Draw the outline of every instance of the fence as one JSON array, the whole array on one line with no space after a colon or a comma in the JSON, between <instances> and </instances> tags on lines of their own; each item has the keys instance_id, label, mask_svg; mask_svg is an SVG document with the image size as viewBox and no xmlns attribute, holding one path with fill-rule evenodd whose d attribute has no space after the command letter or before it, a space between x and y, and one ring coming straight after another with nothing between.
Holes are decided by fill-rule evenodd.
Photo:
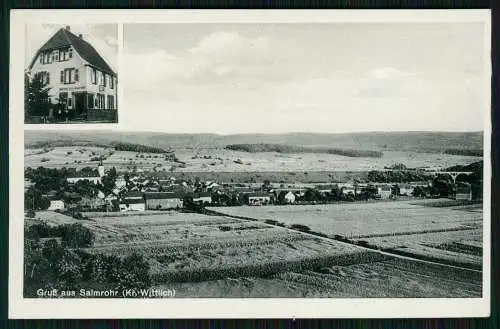
<instances>
[{"instance_id":1,"label":"fence","mask_svg":"<svg viewBox=\"0 0 500 329\"><path fill-rule=\"evenodd\" d=\"M50 117L46 116L25 116L25 123L28 124L60 123L88 123L118 123L118 117L117 110L88 110L87 112L79 115L71 119Z\"/></svg>"}]
</instances>

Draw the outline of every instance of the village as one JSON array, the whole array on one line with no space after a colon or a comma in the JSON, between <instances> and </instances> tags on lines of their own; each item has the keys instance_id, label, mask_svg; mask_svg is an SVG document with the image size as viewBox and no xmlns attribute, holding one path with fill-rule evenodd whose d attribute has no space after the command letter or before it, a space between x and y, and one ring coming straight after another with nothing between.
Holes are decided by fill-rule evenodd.
<instances>
[{"instance_id":1,"label":"village","mask_svg":"<svg viewBox=\"0 0 500 329\"><path fill-rule=\"evenodd\" d=\"M428 180L403 183L389 182L384 183L374 182L328 182L315 184L309 183L279 183L266 181L259 183L243 183L190 180L181 180L172 175L168 177L159 177L155 173L133 172L118 175L115 168L106 169L100 162L96 170L88 167L78 171L63 171L50 189L40 183L40 178L29 179L31 171L28 171L25 186L27 209L56 211L137 212L153 210L184 209L194 210L207 206L230 206L293 205L376 200L397 200L413 198L431 198L446 197L459 200L470 200L478 198L472 193L471 184L464 182L453 183L448 180L439 180L429 175ZM35 201L35 194L41 200ZM60 169L45 169L56 171ZM38 194L32 191L37 190Z\"/></svg>"}]
</instances>

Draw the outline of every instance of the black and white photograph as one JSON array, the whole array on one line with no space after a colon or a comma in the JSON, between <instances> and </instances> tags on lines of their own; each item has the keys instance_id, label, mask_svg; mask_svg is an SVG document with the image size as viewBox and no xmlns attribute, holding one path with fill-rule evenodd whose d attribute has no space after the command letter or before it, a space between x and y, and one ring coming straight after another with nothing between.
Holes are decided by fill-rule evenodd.
<instances>
[{"instance_id":1,"label":"black and white photograph","mask_svg":"<svg viewBox=\"0 0 500 329\"><path fill-rule=\"evenodd\" d=\"M119 126L73 129L69 125L37 130L25 125L22 162L24 213L16 225L24 245L17 286L23 300L93 299L100 306L126 299L130 316L140 314L140 305L152 315L161 302L179 304L177 316L198 309L201 304L241 314L268 314L265 309L300 314L351 316L391 314L456 314L489 312L489 226L490 124L489 17L484 10L478 19L387 21L286 20L185 22L122 22L119 44L121 98ZM99 54L73 26L54 28L55 35L31 50L29 100L49 99L44 105L28 103L29 120L64 123L104 121L116 116L116 69L106 64L117 44L109 30L92 25L96 47L107 50ZM74 69L68 70L52 51L63 46L73 50ZM115 109L115 116L103 114ZM147 300L158 304L137 304Z\"/></svg>"},{"instance_id":2,"label":"black and white photograph","mask_svg":"<svg viewBox=\"0 0 500 329\"><path fill-rule=\"evenodd\" d=\"M25 77L25 124L70 123L114 123L118 122L117 107L117 24L83 25L53 25L43 24L37 25L31 24L26 27L26 66Z\"/></svg>"}]
</instances>

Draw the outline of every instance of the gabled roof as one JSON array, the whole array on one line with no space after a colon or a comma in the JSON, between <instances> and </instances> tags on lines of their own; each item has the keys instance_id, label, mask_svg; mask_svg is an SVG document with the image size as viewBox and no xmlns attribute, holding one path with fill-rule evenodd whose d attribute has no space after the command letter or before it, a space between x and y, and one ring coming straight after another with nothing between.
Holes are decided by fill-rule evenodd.
<instances>
[{"instance_id":1,"label":"gabled roof","mask_svg":"<svg viewBox=\"0 0 500 329\"><path fill-rule=\"evenodd\" d=\"M146 200L151 199L183 199L183 195L179 193L173 192L145 192L145 198Z\"/></svg>"},{"instance_id":2,"label":"gabled roof","mask_svg":"<svg viewBox=\"0 0 500 329\"><path fill-rule=\"evenodd\" d=\"M113 76L117 75L90 43L72 33L68 30L64 28L61 28L38 50L31 63L30 68L32 67L36 59L40 53L45 51L62 48L70 46L73 46L80 56L91 65Z\"/></svg>"},{"instance_id":3,"label":"gabled roof","mask_svg":"<svg viewBox=\"0 0 500 329\"><path fill-rule=\"evenodd\" d=\"M143 196L142 192L138 191L130 191L128 192L122 197L127 198L142 198Z\"/></svg>"},{"instance_id":4,"label":"gabled roof","mask_svg":"<svg viewBox=\"0 0 500 329\"><path fill-rule=\"evenodd\" d=\"M261 192L257 192L253 193L250 193L249 192L248 197L271 197L271 195L267 193Z\"/></svg>"},{"instance_id":5,"label":"gabled roof","mask_svg":"<svg viewBox=\"0 0 500 329\"><path fill-rule=\"evenodd\" d=\"M126 198L125 198L120 201L120 204L144 204L144 200L142 199Z\"/></svg>"}]
</instances>

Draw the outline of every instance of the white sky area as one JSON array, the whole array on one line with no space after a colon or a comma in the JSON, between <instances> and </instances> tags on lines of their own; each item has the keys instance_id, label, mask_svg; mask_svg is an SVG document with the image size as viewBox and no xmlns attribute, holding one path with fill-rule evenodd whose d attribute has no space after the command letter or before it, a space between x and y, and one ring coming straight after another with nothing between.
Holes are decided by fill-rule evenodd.
<instances>
[{"instance_id":1,"label":"white sky area","mask_svg":"<svg viewBox=\"0 0 500 329\"><path fill-rule=\"evenodd\" d=\"M483 131L486 90L484 71L484 25L479 23L332 23L282 24L125 24L123 60L120 73L123 95L120 111L121 126L126 129L159 131L175 133L223 133L342 132L377 131Z\"/></svg>"},{"instance_id":2,"label":"white sky area","mask_svg":"<svg viewBox=\"0 0 500 329\"><path fill-rule=\"evenodd\" d=\"M55 25L41 24L28 24L26 28L26 46L25 59L26 67L28 67L39 48L43 46L60 28L64 28L68 25L70 26L70 30L74 35L82 34L84 39L94 47L115 72L117 72L118 38L118 28L117 24L74 25L68 24Z\"/></svg>"}]
</instances>

